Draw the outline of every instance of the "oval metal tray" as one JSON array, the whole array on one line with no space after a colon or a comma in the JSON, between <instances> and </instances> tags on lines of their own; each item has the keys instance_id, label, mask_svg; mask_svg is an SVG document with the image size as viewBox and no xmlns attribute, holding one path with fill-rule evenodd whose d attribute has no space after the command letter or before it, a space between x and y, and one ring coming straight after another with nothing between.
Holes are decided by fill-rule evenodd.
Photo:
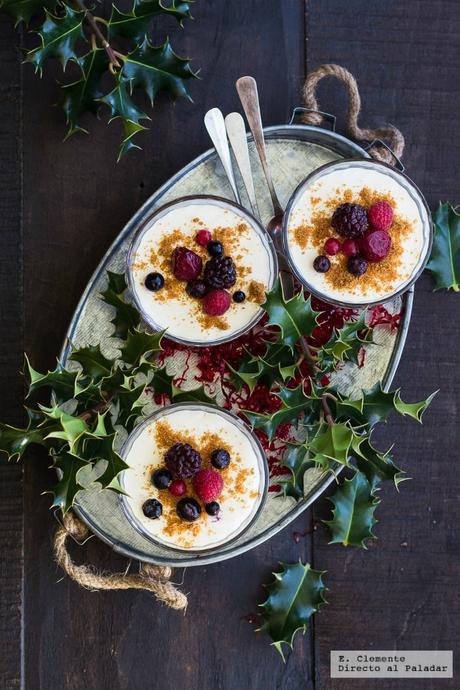
<instances>
[{"instance_id":1,"label":"oval metal tray","mask_svg":"<svg viewBox=\"0 0 460 690\"><path fill-rule=\"evenodd\" d=\"M177 566L203 565L236 556L262 543L285 527L317 499L334 478L310 469L305 478L303 499L297 503L292 499L280 497L270 494L259 520L235 542L212 555L173 554L154 544L138 533L126 519L117 495L109 491L101 491L94 484L78 494L75 509L78 515L98 537L125 556L147 562ZM130 240L146 216L159 206L178 197L201 193L233 198L230 186L213 149L207 151L181 170L152 195L126 225L101 261L83 294L72 319L61 355L62 360L66 365L70 349L69 341L77 347L100 343L103 352L113 356L114 344L109 337L112 330L110 320L113 316L111 307L102 303L98 296L106 284L106 270L123 271L126 254ZM267 154L281 203L285 205L296 186L310 172L324 163L344 157L368 156L367 152L357 144L334 132L311 126L290 124L266 128ZM384 329L376 329L376 338L380 347L373 347L366 353L366 365L360 369L353 365L345 366L336 381L341 388L351 393L370 386L380 379L388 387L396 370L403 348L411 313L413 294L412 289L386 306L389 310L402 313L400 326L396 334ZM271 216L271 204L255 150L250 142L250 153L262 222L266 224ZM247 204L247 199L243 196L243 204Z\"/></svg>"}]
</instances>

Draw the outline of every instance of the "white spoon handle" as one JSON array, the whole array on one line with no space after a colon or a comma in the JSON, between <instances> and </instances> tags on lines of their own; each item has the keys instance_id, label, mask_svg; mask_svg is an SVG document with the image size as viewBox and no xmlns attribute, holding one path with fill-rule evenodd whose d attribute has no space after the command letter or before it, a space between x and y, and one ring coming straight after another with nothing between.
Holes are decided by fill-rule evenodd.
<instances>
[{"instance_id":1,"label":"white spoon handle","mask_svg":"<svg viewBox=\"0 0 460 690\"><path fill-rule=\"evenodd\" d=\"M248 144L245 126L243 118L238 112L232 112L225 117L225 125L229 141L239 169L249 200L253 213L256 217L260 217L255 194L254 181L250 161Z\"/></svg>"},{"instance_id":2,"label":"white spoon handle","mask_svg":"<svg viewBox=\"0 0 460 690\"><path fill-rule=\"evenodd\" d=\"M213 108L206 113L204 119L205 126L211 139L222 164L233 191L236 201L241 204L240 197L234 176L224 120L222 113L218 108Z\"/></svg>"}]
</instances>

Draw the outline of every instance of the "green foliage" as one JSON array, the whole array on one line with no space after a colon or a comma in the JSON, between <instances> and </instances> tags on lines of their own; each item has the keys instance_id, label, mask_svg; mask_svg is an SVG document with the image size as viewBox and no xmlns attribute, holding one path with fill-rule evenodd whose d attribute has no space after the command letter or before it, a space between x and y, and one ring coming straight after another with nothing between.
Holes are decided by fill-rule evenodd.
<instances>
[{"instance_id":1,"label":"green foliage","mask_svg":"<svg viewBox=\"0 0 460 690\"><path fill-rule=\"evenodd\" d=\"M9 0L0 0L0 7L18 22L29 23L33 18L38 45L26 53L26 61L34 65L36 71L41 75L46 61L50 58L59 59L65 73L68 63L72 63L71 80L62 82L62 104L68 128L66 139L77 132L89 133L81 123L81 117L87 112L97 116L105 109L109 112L109 122L116 120L121 123L122 137L118 160L129 150L140 147L132 139L146 128L146 123L150 118L133 100L133 91L145 93L152 105L159 92L169 92L173 98L184 97L190 98L185 81L198 77L190 66L190 60L179 57L174 51L168 38L161 46L155 46L150 39L152 20L159 16L176 18L180 25L191 16L189 3L174 0L169 5L160 0L133 0L127 12L112 4L110 17L95 13L104 6L87 4L86 12L62 0L23 0L14 3Z\"/></svg>"},{"instance_id":2,"label":"green foliage","mask_svg":"<svg viewBox=\"0 0 460 690\"><path fill-rule=\"evenodd\" d=\"M426 268L432 275L436 285L435 289L451 289L456 292L460 292L460 214L448 203L440 203L437 210L433 214L433 220L435 227L435 232L431 256Z\"/></svg>"},{"instance_id":3,"label":"green foliage","mask_svg":"<svg viewBox=\"0 0 460 690\"><path fill-rule=\"evenodd\" d=\"M318 611L323 604L327 603L324 598L325 588L322 579L324 572L313 570L309 563L304 564L300 562L291 564L282 563L282 572L273 573L275 580L267 586L268 596L265 602L261 604L263 623L260 629L267 632L273 640L273 645L281 655L284 661L283 642L292 648L293 639L297 631L306 632L312 615Z\"/></svg>"},{"instance_id":4,"label":"green foliage","mask_svg":"<svg viewBox=\"0 0 460 690\"><path fill-rule=\"evenodd\" d=\"M293 350L296 344L302 336L309 336L316 325L316 318L318 313L313 310L311 306L311 296L306 300L301 290L295 296L288 300L284 296L282 284L279 277L273 289L269 294L267 294L265 303L262 306L268 314L268 320L267 325L277 326L280 330L283 344L287 346Z\"/></svg>"},{"instance_id":5,"label":"green foliage","mask_svg":"<svg viewBox=\"0 0 460 690\"><path fill-rule=\"evenodd\" d=\"M325 522L331 530L331 538L330 543L340 543L345 546L352 545L360 547L364 546L365 539L374 538L372 529L377 521L374 516L375 510L380 501L374 494L371 486L365 476L357 471L351 479L346 479L330 499L334 506L332 519Z\"/></svg>"}]
</instances>

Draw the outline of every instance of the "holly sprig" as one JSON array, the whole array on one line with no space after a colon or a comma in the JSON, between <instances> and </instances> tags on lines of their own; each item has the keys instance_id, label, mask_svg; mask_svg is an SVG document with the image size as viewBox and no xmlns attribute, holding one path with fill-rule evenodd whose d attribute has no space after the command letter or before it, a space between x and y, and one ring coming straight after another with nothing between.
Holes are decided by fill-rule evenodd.
<instances>
[{"instance_id":1,"label":"holly sprig","mask_svg":"<svg viewBox=\"0 0 460 690\"><path fill-rule=\"evenodd\" d=\"M12 16L17 24L33 25L31 32L37 39L37 46L26 53L26 61L32 64L41 77L48 58L60 61L65 78L70 72L70 78L61 83L62 94L61 103L67 122L67 138L78 132L89 133L82 123L82 117L87 111L97 116L105 109L109 115L109 122L116 120L121 122L122 134L118 160L129 150L140 147L133 139L146 128L150 117L132 98L138 92L144 92L152 106L159 92L168 91L174 99L182 96L191 99L185 82L198 76L191 66L190 60L177 56L168 38L162 45L155 45L151 36L152 20L161 15L175 18L180 26L191 16L190 3L174 0L167 5L161 0L133 0L129 11L123 11L113 4L110 15L105 15L92 6L88 8L83 1L47 0L19 2L0 0L0 9Z\"/></svg>"}]
</instances>

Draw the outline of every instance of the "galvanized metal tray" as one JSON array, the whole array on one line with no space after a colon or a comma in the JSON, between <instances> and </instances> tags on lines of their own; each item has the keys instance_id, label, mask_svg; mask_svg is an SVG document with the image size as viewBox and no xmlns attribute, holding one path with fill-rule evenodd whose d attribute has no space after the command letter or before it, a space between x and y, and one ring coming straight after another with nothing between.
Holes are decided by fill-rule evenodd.
<instances>
[{"instance_id":1,"label":"galvanized metal tray","mask_svg":"<svg viewBox=\"0 0 460 690\"><path fill-rule=\"evenodd\" d=\"M284 528L318 498L334 478L310 469L306 474L304 486L304 498L297 503L291 498L285 498L270 494L259 520L237 540L213 556L173 553L154 544L136 531L126 518L117 495L108 491L102 491L92 483L78 494L75 509L79 516L98 537L124 555L146 562L179 566L207 564L236 556L262 543ZM232 199L232 191L213 149L205 152L176 174L151 196L122 230L98 266L80 300L68 330L61 356L64 363L68 364L69 342L77 346L99 343L103 352L113 356L114 344L110 338L112 309L100 301L99 294L106 286L106 270L123 271L129 242L139 226L152 211L163 204L181 196L197 194L211 194ZM281 203L285 205L298 183L310 172L326 162L345 157L368 156L367 152L357 144L334 132L312 126L289 124L265 128L269 161ZM337 377L336 383L342 390L352 393L372 385L380 379L388 387L394 375L403 349L411 314L413 295L412 289L386 306L391 312L401 312L400 326L396 334L384 328L375 328L375 338L379 346L369 348L363 369L348 363ZM265 225L270 218L272 211L268 194L254 147L249 143L261 220ZM243 194L243 204L248 203Z\"/></svg>"}]
</instances>

